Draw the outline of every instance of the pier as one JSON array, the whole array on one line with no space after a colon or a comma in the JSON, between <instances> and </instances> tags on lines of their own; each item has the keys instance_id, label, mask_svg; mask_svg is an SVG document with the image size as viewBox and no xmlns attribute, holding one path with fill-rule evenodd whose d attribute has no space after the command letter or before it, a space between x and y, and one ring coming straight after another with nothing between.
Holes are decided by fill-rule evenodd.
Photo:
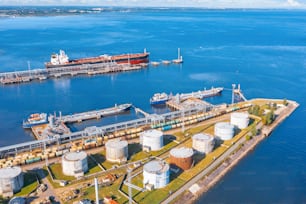
<instances>
[{"instance_id":1,"label":"pier","mask_svg":"<svg viewBox=\"0 0 306 204\"><path fill-rule=\"evenodd\" d=\"M178 58L171 61L176 64L180 64L183 63L183 58L181 54L180 53L180 48L178 48Z\"/></svg>"},{"instance_id":2,"label":"pier","mask_svg":"<svg viewBox=\"0 0 306 204\"><path fill-rule=\"evenodd\" d=\"M134 106L133 107L135 111L137 113L135 114L140 113L146 117L149 117L150 115L150 114L146 112L141 109Z\"/></svg>"},{"instance_id":3,"label":"pier","mask_svg":"<svg viewBox=\"0 0 306 204\"><path fill-rule=\"evenodd\" d=\"M105 63L87 64L71 66L65 66L57 68L39 69L20 71L0 73L0 82L3 84L9 84L29 82L34 80L38 80L40 81L45 80L49 78L58 78L66 76L87 75L92 75L119 72L127 71L136 70L144 68L144 66L140 66L127 64L118 64L114 62L107 62Z\"/></svg>"},{"instance_id":4,"label":"pier","mask_svg":"<svg viewBox=\"0 0 306 204\"><path fill-rule=\"evenodd\" d=\"M45 149L46 147L57 146L65 144L70 144L77 141L85 141L89 139L93 139L93 141L103 140L108 138L119 137L123 136L127 134L129 130L142 127L151 128L159 128L162 130L168 130L172 128L172 125L179 127L183 125L190 125L199 122L227 113L243 108L249 107L252 104L246 103L242 103L234 106L230 106L225 109L220 110L218 109L207 112L207 110L197 107L161 114L151 114L149 117L131 120L129 121L112 124L99 127L94 126L85 128L84 130L65 134L61 135L56 135L53 137L49 137L44 139L33 141L2 147L0 147L0 158L4 158L9 156L13 156L22 152L31 152L37 149ZM78 148L82 148L82 146L78 146Z\"/></svg>"},{"instance_id":5,"label":"pier","mask_svg":"<svg viewBox=\"0 0 306 204\"><path fill-rule=\"evenodd\" d=\"M236 89L236 84L232 84L232 104L236 101L247 101L246 97L243 94L240 87L240 85L239 83Z\"/></svg>"},{"instance_id":6,"label":"pier","mask_svg":"<svg viewBox=\"0 0 306 204\"><path fill-rule=\"evenodd\" d=\"M177 110L185 110L190 108L191 107L208 111L214 107L215 106L207 102L197 98L193 98L191 97L183 101L178 99L175 97L170 100L166 102L166 105L172 109Z\"/></svg>"}]
</instances>

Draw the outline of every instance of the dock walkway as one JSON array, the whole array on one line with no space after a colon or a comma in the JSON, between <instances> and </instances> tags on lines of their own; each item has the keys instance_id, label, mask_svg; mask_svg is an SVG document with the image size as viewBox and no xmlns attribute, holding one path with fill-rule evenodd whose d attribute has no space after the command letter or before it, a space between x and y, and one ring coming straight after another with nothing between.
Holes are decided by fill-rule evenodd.
<instances>
[{"instance_id":1,"label":"dock walkway","mask_svg":"<svg viewBox=\"0 0 306 204\"><path fill-rule=\"evenodd\" d=\"M28 70L11 72L0 73L0 82L3 84L7 84L20 83L29 82L35 80L45 80L49 78L57 78L65 76L88 75L102 74L109 73L127 71L141 69L144 67L142 66L136 66L128 64L118 64L114 62L106 62L108 63L87 64L71 66L65 66L57 68L39 69Z\"/></svg>"}]
</instances>

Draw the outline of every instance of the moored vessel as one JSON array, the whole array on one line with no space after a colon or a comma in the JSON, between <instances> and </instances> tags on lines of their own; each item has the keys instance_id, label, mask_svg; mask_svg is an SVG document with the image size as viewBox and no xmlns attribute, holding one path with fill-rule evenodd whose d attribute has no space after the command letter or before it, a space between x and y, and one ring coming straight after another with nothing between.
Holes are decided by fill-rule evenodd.
<instances>
[{"instance_id":1,"label":"moored vessel","mask_svg":"<svg viewBox=\"0 0 306 204\"><path fill-rule=\"evenodd\" d=\"M164 93L156 93L151 97L150 102L151 105L156 105L165 104L170 98L170 96L168 94Z\"/></svg>"},{"instance_id":2,"label":"moored vessel","mask_svg":"<svg viewBox=\"0 0 306 204\"><path fill-rule=\"evenodd\" d=\"M207 89L207 90L205 89L201 91L193 92L189 93L185 93L179 94L179 98L182 100L188 99L189 98L193 98L191 97L201 99L220 94L223 90L225 88L221 87L217 87L217 88L212 87L211 89Z\"/></svg>"},{"instance_id":3,"label":"moored vessel","mask_svg":"<svg viewBox=\"0 0 306 204\"><path fill-rule=\"evenodd\" d=\"M92 64L105 63L114 62L118 64L126 64L137 65L143 63L148 63L149 61L149 54L145 49L143 53L142 53L120 54L122 55L106 55L106 54L95 57L93 57L83 58L70 60L67 54L62 50L60 50L59 54L52 54L51 57L50 62L45 63L46 68L56 68L68 66L73 66L87 64Z\"/></svg>"},{"instance_id":4,"label":"moored vessel","mask_svg":"<svg viewBox=\"0 0 306 204\"><path fill-rule=\"evenodd\" d=\"M45 113L34 113L36 114L32 114L24 121L23 122L23 128L30 128L34 126L48 123L47 114Z\"/></svg>"},{"instance_id":5,"label":"moored vessel","mask_svg":"<svg viewBox=\"0 0 306 204\"><path fill-rule=\"evenodd\" d=\"M113 107L105 109L104 110L103 116L111 115L119 113L130 110L132 106L133 105L129 103L125 103L127 104L116 105Z\"/></svg>"}]
</instances>

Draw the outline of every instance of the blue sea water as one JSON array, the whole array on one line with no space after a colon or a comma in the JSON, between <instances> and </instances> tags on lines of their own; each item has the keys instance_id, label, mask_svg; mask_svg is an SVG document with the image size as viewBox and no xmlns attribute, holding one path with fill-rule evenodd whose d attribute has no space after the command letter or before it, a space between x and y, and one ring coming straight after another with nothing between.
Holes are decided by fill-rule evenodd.
<instances>
[{"instance_id":1,"label":"blue sea water","mask_svg":"<svg viewBox=\"0 0 306 204\"><path fill-rule=\"evenodd\" d=\"M0 72L28 69L26 61L30 61L31 68L42 68L52 53L62 49L72 58L110 54L142 52L145 47L150 53L150 59L154 61L174 59L177 55L177 48L181 48L185 64L153 67L137 71L88 77L63 78L17 85L0 86L0 147L34 139L31 133L22 129L22 120L32 113L61 111L66 114L108 107L118 104L130 102L148 112L163 112L167 110L152 108L149 104L149 98L156 92L176 93L193 91L214 86L223 86L230 89L233 83L240 83L246 97L285 98L295 100L300 103L300 107L274 131L272 135L261 143L214 187L199 199L198 203L306 203L306 96L306 12L286 10L212 10L190 9L130 9L123 12L106 12L82 15L0 18ZM131 113L73 125L73 130L79 130L89 125L100 125L141 117ZM231 92L225 90L222 96L209 99L212 103L230 102Z\"/></svg>"}]
</instances>

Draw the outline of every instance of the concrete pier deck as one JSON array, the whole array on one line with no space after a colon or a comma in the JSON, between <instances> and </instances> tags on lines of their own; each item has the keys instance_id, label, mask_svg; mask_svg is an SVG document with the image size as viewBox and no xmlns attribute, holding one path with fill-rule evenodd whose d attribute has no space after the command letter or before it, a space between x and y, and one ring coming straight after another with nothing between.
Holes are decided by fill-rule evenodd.
<instances>
[{"instance_id":1,"label":"concrete pier deck","mask_svg":"<svg viewBox=\"0 0 306 204\"><path fill-rule=\"evenodd\" d=\"M114 62L106 62L108 63L87 64L71 66L67 66L56 68L41 69L37 69L21 71L10 72L0 73L0 83L5 84L21 83L28 82L35 80L39 80L40 81L45 80L49 78L58 78L66 76L87 75L105 74L108 73L128 71L140 69L145 68L142 66L138 66L127 64L118 64Z\"/></svg>"}]
</instances>

